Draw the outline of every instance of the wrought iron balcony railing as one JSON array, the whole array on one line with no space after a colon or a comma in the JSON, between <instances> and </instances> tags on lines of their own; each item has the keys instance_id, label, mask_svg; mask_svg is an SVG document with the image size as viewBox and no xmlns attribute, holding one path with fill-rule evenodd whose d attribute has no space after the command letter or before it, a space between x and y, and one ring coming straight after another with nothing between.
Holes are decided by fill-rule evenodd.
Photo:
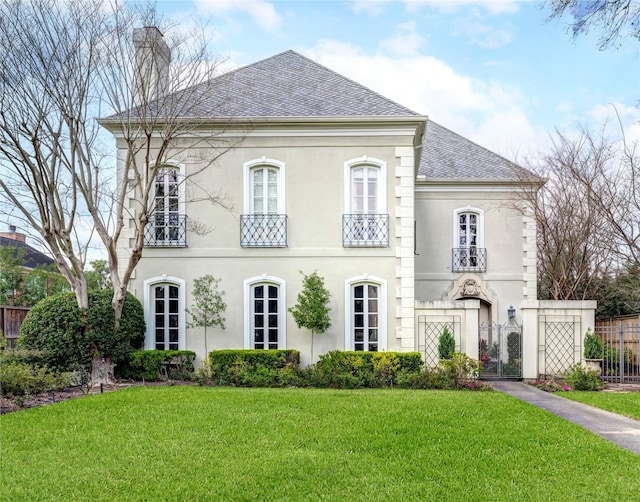
<instances>
[{"instance_id":1,"label":"wrought iron balcony railing","mask_svg":"<svg viewBox=\"0 0 640 502\"><path fill-rule=\"evenodd\" d=\"M252 215L241 215L240 233L241 247L287 247L287 215L271 214L254 214Z\"/></svg>"},{"instance_id":2,"label":"wrought iron balcony railing","mask_svg":"<svg viewBox=\"0 0 640 502\"><path fill-rule=\"evenodd\" d=\"M452 272L465 272L469 271L484 272L486 271L486 248L469 247L467 248L452 248Z\"/></svg>"},{"instance_id":3,"label":"wrought iron balcony railing","mask_svg":"<svg viewBox=\"0 0 640 502\"><path fill-rule=\"evenodd\" d=\"M343 247L389 247L389 214L343 214Z\"/></svg>"},{"instance_id":4,"label":"wrought iron balcony railing","mask_svg":"<svg viewBox=\"0 0 640 502\"><path fill-rule=\"evenodd\" d=\"M150 247L187 247L187 216L176 214L156 214L151 216L149 221L145 228L145 246Z\"/></svg>"}]
</instances>

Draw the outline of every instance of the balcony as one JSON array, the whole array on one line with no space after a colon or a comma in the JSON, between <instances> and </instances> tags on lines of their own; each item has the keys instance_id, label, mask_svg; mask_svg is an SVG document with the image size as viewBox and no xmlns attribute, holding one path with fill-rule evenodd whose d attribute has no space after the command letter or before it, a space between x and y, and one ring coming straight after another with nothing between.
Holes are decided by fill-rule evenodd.
<instances>
[{"instance_id":1,"label":"balcony","mask_svg":"<svg viewBox=\"0 0 640 502\"><path fill-rule=\"evenodd\" d=\"M241 215L240 230L240 239L242 247L287 247L287 215L271 214L253 214L251 215Z\"/></svg>"},{"instance_id":2,"label":"balcony","mask_svg":"<svg viewBox=\"0 0 640 502\"><path fill-rule=\"evenodd\" d=\"M156 214L151 216L145 228L145 234L144 245L147 247L187 247L187 242L186 235L187 215L171 214Z\"/></svg>"},{"instance_id":3,"label":"balcony","mask_svg":"<svg viewBox=\"0 0 640 502\"><path fill-rule=\"evenodd\" d=\"M389 247L389 214L343 214L343 247Z\"/></svg>"},{"instance_id":4,"label":"balcony","mask_svg":"<svg viewBox=\"0 0 640 502\"><path fill-rule=\"evenodd\" d=\"M486 248L468 247L470 248L452 248L452 272L486 272Z\"/></svg>"}]
</instances>

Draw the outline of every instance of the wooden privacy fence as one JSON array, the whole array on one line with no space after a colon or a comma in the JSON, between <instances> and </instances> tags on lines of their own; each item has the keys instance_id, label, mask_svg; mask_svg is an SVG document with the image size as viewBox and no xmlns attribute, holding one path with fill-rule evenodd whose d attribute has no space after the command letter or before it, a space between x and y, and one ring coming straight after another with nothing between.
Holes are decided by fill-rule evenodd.
<instances>
[{"instance_id":1,"label":"wooden privacy fence","mask_svg":"<svg viewBox=\"0 0 640 502\"><path fill-rule=\"evenodd\" d=\"M6 341L5 348L15 348L17 340L19 337L20 327L23 321L30 309L29 307L3 306L0 306L0 327Z\"/></svg>"},{"instance_id":2,"label":"wooden privacy fence","mask_svg":"<svg viewBox=\"0 0 640 502\"><path fill-rule=\"evenodd\" d=\"M600 319L596 321L595 331L604 342L603 367L602 379L624 383L640 381L640 314L610 319Z\"/></svg>"}]
</instances>

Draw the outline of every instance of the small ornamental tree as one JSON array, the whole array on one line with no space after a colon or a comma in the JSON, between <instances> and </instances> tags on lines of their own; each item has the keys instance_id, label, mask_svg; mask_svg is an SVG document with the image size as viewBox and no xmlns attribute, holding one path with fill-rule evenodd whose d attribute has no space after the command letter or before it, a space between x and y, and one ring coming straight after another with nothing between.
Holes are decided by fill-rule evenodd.
<instances>
[{"instance_id":1,"label":"small ornamental tree","mask_svg":"<svg viewBox=\"0 0 640 502\"><path fill-rule=\"evenodd\" d=\"M449 330L448 326L445 326L439 338L438 350L440 359L451 359L455 351L455 340Z\"/></svg>"},{"instance_id":2,"label":"small ornamental tree","mask_svg":"<svg viewBox=\"0 0 640 502\"><path fill-rule=\"evenodd\" d=\"M193 320L187 326L191 328L196 327L204 327L205 359L209 357L207 342L207 328L218 326L222 329L225 329L225 319L223 315L227 306L222 297L226 293L219 290L220 279L217 279L210 275L206 275L194 280L194 288L192 292L194 303L191 309L187 309L187 314L188 312Z\"/></svg>"},{"instance_id":3,"label":"small ornamental tree","mask_svg":"<svg viewBox=\"0 0 640 502\"><path fill-rule=\"evenodd\" d=\"M311 361L313 361L313 340L316 333L324 333L331 325L331 321L329 315L330 309L327 305L330 297L330 293L324 286L324 279L314 272L309 276L301 272L304 276L303 283L303 287L297 298L297 304L288 309L293 316L298 328L308 328L311 332Z\"/></svg>"}]
</instances>

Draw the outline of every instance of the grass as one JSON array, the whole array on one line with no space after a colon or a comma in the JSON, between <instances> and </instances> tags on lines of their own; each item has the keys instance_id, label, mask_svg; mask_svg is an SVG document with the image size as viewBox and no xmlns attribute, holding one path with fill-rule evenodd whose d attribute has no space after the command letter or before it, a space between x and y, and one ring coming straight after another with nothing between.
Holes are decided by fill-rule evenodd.
<instances>
[{"instance_id":1,"label":"grass","mask_svg":"<svg viewBox=\"0 0 640 502\"><path fill-rule=\"evenodd\" d=\"M571 392L562 392L557 395L615 413L638 420L640 420L640 392L630 392L626 393L616 392L605 392L573 391Z\"/></svg>"},{"instance_id":2,"label":"grass","mask_svg":"<svg viewBox=\"0 0 640 502\"><path fill-rule=\"evenodd\" d=\"M17 412L0 417L0 500L213 500L236 501L265 500L506 500L563 501L598 498L604 500L632 500L638 497L640 458L573 424L501 393L438 391L290 389L245 389L194 387L139 387Z\"/></svg>"}]
</instances>

